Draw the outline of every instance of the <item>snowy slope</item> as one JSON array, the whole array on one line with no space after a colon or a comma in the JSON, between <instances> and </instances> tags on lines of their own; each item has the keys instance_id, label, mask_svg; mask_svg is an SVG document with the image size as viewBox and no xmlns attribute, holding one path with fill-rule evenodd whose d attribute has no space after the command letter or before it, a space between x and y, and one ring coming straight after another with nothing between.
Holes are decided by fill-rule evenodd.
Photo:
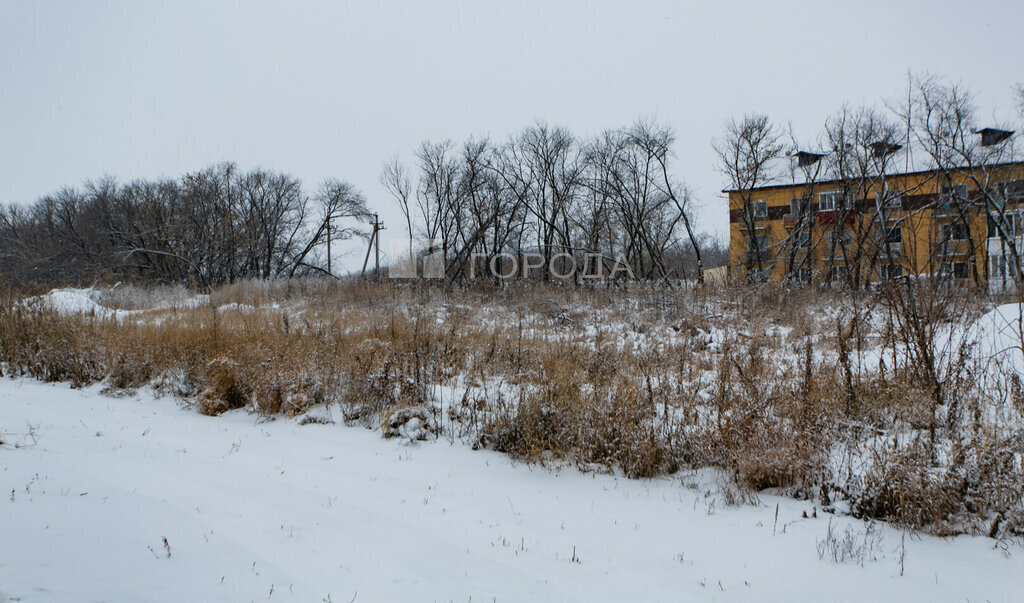
<instances>
[{"instance_id":1,"label":"snowy slope","mask_svg":"<svg viewBox=\"0 0 1024 603\"><path fill-rule=\"evenodd\" d=\"M36 305L52 310L61 315L87 314L106 319L113 318L119 319L129 316L131 312L104 307L94 301L92 297L94 293L94 289L61 288L63 289L54 289L43 295L27 299L25 303L30 306Z\"/></svg>"},{"instance_id":2,"label":"snowy slope","mask_svg":"<svg viewBox=\"0 0 1024 603\"><path fill-rule=\"evenodd\" d=\"M1024 310L1021 304L1014 303L999 306L979 318L969 329L968 336L971 340L977 341L979 354L985 358L991 358L1020 374L1024 374L1024 357L1021 350L1024 345L1024 334L1021 330L1021 316Z\"/></svg>"},{"instance_id":3,"label":"snowy slope","mask_svg":"<svg viewBox=\"0 0 1024 603\"><path fill-rule=\"evenodd\" d=\"M864 532L864 523L819 512L817 519L801 519L812 504L762 495L760 506L724 507L706 486L686 487L681 479L635 480L563 470L555 473L444 441L407 445L364 429L332 425L302 425L287 419L261 423L241 410L211 419L145 393L121 399L25 380L0 379L0 506L0 600L41 601L471 601L885 600L1012 601L1024 596L1021 549L998 550L990 539L965 537L943 540L919 535L905 538L904 576L900 576L901 533L884 526L867 562L839 564L819 557L817 546L829 526ZM686 477L713 483L713 475Z\"/></svg>"},{"instance_id":4,"label":"snowy slope","mask_svg":"<svg viewBox=\"0 0 1024 603\"><path fill-rule=\"evenodd\" d=\"M195 308L209 304L209 295L192 295L186 297L183 293L177 296L169 295L158 302L153 301L136 310L119 309L108 307L96 301L116 289L76 288L56 288L42 295L26 298L23 303L30 308L37 307L51 310L60 315L87 315L102 319L111 319L122 320L152 310L166 310ZM223 310L242 309L241 304L231 304L222 307Z\"/></svg>"}]
</instances>

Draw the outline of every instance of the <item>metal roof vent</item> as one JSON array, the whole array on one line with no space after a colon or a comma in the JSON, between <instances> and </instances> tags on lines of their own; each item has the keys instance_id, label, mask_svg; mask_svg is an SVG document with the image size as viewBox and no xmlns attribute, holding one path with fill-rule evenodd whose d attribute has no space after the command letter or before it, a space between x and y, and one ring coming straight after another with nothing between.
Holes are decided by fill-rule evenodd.
<instances>
[{"instance_id":1,"label":"metal roof vent","mask_svg":"<svg viewBox=\"0 0 1024 603\"><path fill-rule=\"evenodd\" d=\"M902 149L902 145L886 141L877 141L869 145L872 151L873 156L877 158L885 157L886 156Z\"/></svg>"},{"instance_id":2,"label":"metal roof vent","mask_svg":"<svg viewBox=\"0 0 1024 603\"><path fill-rule=\"evenodd\" d=\"M976 134L980 134L982 138L981 143L982 146L993 146L1009 138L1014 132L995 128L985 128L975 132Z\"/></svg>"},{"instance_id":3,"label":"metal roof vent","mask_svg":"<svg viewBox=\"0 0 1024 603\"><path fill-rule=\"evenodd\" d=\"M794 155L797 159L797 163L798 167L804 167L812 165L818 162L825 155L822 154L804 151L797 151Z\"/></svg>"}]
</instances>

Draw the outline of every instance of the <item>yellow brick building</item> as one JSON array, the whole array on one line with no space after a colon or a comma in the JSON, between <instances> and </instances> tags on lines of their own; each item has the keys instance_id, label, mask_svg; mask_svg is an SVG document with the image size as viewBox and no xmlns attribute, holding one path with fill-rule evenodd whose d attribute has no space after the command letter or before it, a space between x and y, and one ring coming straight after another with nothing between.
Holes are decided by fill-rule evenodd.
<instances>
[{"instance_id":1,"label":"yellow brick building","mask_svg":"<svg viewBox=\"0 0 1024 603\"><path fill-rule=\"evenodd\" d=\"M1007 262L1019 262L1024 222L1024 163L1017 162L951 171L929 170L846 180L829 180L771 185L744 191L728 190L730 221L730 274L753 281L767 280L862 286L909 275L931 275L964 284L1004 288L1013 273Z\"/></svg>"}]
</instances>

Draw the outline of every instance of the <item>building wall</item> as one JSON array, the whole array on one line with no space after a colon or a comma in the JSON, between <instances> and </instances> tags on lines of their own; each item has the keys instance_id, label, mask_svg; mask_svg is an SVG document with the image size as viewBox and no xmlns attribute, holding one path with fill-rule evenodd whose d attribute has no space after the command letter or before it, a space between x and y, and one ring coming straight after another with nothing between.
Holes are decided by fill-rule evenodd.
<instances>
[{"instance_id":1,"label":"building wall","mask_svg":"<svg viewBox=\"0 0 1024 603\"><path fill-rule=\"evenodd\" d=\"M747 225L742 216L745 196L755 203L766 202L767 216L755 219L755 229L768 245L764 260L770 280L780 281L788 274L798 277L810 277L817 283L845 278L843 265L855 272L857 285L882 280L890 269L905 274L933 274L945 269L959 280L984 284L988 276L988 257L987 252L988 220L981 207L962 215L953 204L945 211L943 186L964 185L970 201L977 197L978 188L966 173L956 174L950 180L937 172L886 176L884 187L900 193L900 208L886 211L888 227L900 226L900 252L892 258L899 268L883 268L889 262L881 241L883 233L876 209L876 190L868 184L851 193L853 207L847 211L829 212L820 193L856 188L839 182L764 187L743 195L736 191L729 191L730 221L730 272L741 279L747 275L748 244ZM1024 164L1010 164L988 172L988 184L1024 177ZM791 200L810 197L809 211L802 220L792 212ZM845 255L840 244L833 255L832 237L851 237ZM808 233L808 248L794 247L797 237L793 232L802 230ZM950 235L964 239L943 243ZM838 230L848 230L850 235L839 235ZM799 272L800 265L810 269Z\"/></svg>"}]
</instances>

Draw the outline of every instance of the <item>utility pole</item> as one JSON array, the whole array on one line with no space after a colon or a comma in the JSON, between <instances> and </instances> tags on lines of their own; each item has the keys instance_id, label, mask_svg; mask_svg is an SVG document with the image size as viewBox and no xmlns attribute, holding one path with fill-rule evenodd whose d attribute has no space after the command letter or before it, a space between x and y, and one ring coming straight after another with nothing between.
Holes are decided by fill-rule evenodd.
<instances>
[{"instance_id":1,"label":"utility pole","mask_svg":"<svg viewBox=\"0 0 1024 603\"><path fill-rule=\"evenodd\" d=\"M371 225L373 228L362 270L360 275L365 276L366 269L371 252L376 251L375 269L374 274L375 278L379 278L380 263L379 242L379 231L385 229L383 223L379 219L379 215L375 213L373 222Z\"/></svg>"},{"instance_id":2,"label":"utility pole","mask_svg":"<svg viewBox=\"0 0 1024 603\"><path fill-rule=\"evenodd\" d=\"M376 253L375 264L375 277L378 281L380 278L380 258L379 241L380 237L379 232L384 229L383 222L380 221L377 212L374 215L374 240Z\"/></svg>"}]
</instances>

